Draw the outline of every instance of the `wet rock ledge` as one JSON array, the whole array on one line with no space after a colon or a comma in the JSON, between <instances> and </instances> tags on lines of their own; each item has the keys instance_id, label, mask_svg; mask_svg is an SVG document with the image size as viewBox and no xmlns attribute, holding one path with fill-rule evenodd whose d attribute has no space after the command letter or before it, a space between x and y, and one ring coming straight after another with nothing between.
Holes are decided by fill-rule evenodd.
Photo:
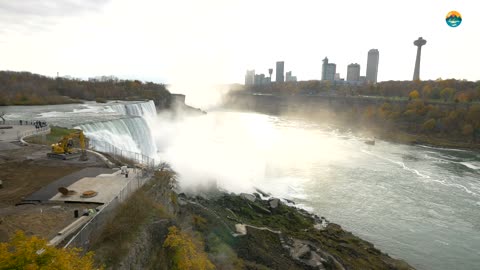
<instances>
[{"instance_id":1,"label":"wet rock ledge","mask_svg":"<svg viewBox=\"0 0 480 270\"><path fill-rule=\"evenodd\" d=\"M205 242L206 251L218 269L230 269L228 261L233 262L236 258L241 260L243 267L233 269L383 269L414 269L404 261L395 259L375 248L374 245L357 237L351 233L342 229L340 225L328 222L324 217L319 217L304 210L295 207L293 202L276 198L270 198L260 191L258 193L234 195L219 192L202 196L188 196L182 193L178 195L179 210L178 215L180 220L194 220L193 224L194 229L200 233Z\"/></svg>"}]
</instances>

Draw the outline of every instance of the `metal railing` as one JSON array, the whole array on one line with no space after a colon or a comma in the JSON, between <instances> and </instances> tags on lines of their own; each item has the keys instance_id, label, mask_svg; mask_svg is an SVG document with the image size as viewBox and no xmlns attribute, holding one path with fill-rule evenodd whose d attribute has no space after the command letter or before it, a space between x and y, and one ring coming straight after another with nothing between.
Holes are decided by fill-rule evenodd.
<instances>
[{"instance_id":1,"label":"metal railing","mask_svg":"<svg viewBox=\"0 0 480 270\"><path fill-rule=\"evenodd\" d=\"M19 140L24 143L26 142L22 141L26 138L31 137L37 135L47 134L50 133L51 130L49 126L47 125L46 127L38 128L34 130L29 130L21 132L20 130L17 134L18 141Z\"/></svg>"},{"instance_id":2,"label":"metal railing","mask_svg":"<svg viewBox=\"0 0 480 270\"><path fill-rule=\"evenodd\" d=\"M128 161L134 164L137 168L133 169L133 172L130 179L121 190L118 195L114 197L111 201L103 205L99 211L65 244L64 248L71 247L76 247L81 248L85 252L91 247L91 239L95 239L100 236L106 224L114 218L115 214L115 210L120 204L126 200L136 191L151 179L156 164L154 159L148 156L138 153L121 149L107 142L93 139L89 139L87 148L91 150L109 154L113 159L121 161Z\"/></svg>"},{"instance_id":3,"label":"metal railing","mask_svg":"<svg viewBox=\"0 0 480 270\"><path fill-rule=\"evenodd\" d=\"M106 224L114 218L115 214L115 210L120 204L126 200L136 191L151 179L151 175L140 169L134 169L132 174L131 180L127 182L118 195L109 202L103 205L99 211L65 244L64 248L73 247L82 248L83 252L85 252L91 247L91 239L95 239L100 236Z\"/></svg>"},{"instance_id":4,"label":"metal railing","mask_svg":"<svg viewBox=\"0 0 480 270\"><path fill-rule=\"evenodd\" d=\"M0 125L26 125L24 126L31 125L35 125L36 122L44 122L46 121L36 120L4 120L6 121L0 120Z\"/></svg>"},{"instance_id":5,"label":"metal railing","mask_svg":"<svg viewBox=\"0 0 480 270\"><path fill-rule=\"evenodd\" d=\"M36 130L17 131L17 139L23 143L25 143L24 139L32 136L46 134L50 133L51 129L47 122L38 120L4 120L6 121L0 120L0 125L26 126L36 126ZM40 123L44 124L41 127L36 124Z\"/></svg>"},{"instance_id":6,"label":"metal railing","mask_svg":"<svg viewBox=\"0 0 480 270\"><path fill-rule=\"evenodd\" d=\"M111 144L107 142L93 139L89 139L87 148L91 150L106 153L112 156L112 158L118 161L127 161L131 162L137 166L146 168L151 170L155 170L155 159L146 155L139 153L126 150L122 149Z\"/></svg>"}]
</instances>

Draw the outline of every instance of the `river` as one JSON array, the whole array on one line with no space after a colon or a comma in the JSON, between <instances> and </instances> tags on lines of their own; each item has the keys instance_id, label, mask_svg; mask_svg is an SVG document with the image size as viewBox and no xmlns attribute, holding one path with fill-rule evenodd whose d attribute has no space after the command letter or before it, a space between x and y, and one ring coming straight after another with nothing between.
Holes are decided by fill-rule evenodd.
<instances>
[{"instance_id":1,"label":"river","mask_svg":"<svg viewBox=\"0 0 480 270\"><path fill-rule=\"evenodd\" d=\"M359 138L348 132L341 132L328 125L295 118L272 116L254 113L228 112L220 111L197 117L188 118L167 126L165 136L170 140L158 149L180 174L181 182L184 186L191 187L206 180L216 181L219 187L232 191L248 191L253 185L280 197L294 200L300 206L343 226L392 256L404 259L418 269L480 269L480 153L462 150L433 148L424 146L412 146L379 141L373 146L365 144L363 138Z\"/></svg>"},{"instance_id":2,"label":"river","mask_svg":"<svg viewBox=\"0 0 480 270\"><path fill-rule=\"evenodd\" d=\"M173 121L170 115L161 114L156 117L152 103L122 103L92 104L24 107L6 107L7 119L46 119L51 122L66 126L80 126L86 130L87 136L107 141L117 146L155 156L159 160L168 161L179 174L180 186L186 189L197 189L214 183L220 188L234 192L248 192L257 187L278 197L294 200L298 205L330 220L374 244L378 248L394 257L404 259L418 269L480 269L480 153L462 150L403 145L377 140L374 146L365 144L364 140L347 131L340 131L326 123L309 121L303 119L244 112L214 111L205 115L186 117Z\"/></svg>"}]
</instances>

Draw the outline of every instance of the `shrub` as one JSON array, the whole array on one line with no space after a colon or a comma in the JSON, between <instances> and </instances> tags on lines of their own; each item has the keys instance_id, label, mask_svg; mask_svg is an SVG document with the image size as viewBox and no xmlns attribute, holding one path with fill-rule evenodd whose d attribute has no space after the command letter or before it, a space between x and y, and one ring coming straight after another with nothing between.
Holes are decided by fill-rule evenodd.
<instances>
[{"instance_id":1,"label":"shrub","mask_svg":"<svg viewBox=\"0 0 480 270\"><path fill-rule=\"evenodd\" d=\"M103 98L96 98L95 102L96 101L98 103L106 103L107 101L107 99Z\"/></svg>"}]
</instances>

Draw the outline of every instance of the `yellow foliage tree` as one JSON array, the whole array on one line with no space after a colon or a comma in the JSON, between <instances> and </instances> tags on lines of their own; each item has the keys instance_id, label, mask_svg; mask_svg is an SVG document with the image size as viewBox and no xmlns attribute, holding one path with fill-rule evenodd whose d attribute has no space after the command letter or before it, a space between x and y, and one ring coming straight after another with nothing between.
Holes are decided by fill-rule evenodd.
<instances>
[{"instance_id":1,"label":"yellow foliage tree","mask_svg":"<svg viewBox=\"0 0 480 270\"><path fill-rule=\"evenodd\" d=\"M196 246L192 239L186 233L181 232L177 227L173 226L169 228L169 233L165 241L163 246L167 249L167 253L172 260L170 269L175 270L212 270L216 267L211 263L206 254L203 250Z\"/></svg>"},{"instance_id":2,"label":"yellow foliage tree","mask_svg":"<svg viewBox=\"0 0 480 270\"><path fill-rule=\"evenodd\" d=\"M418 99L420 96L419 92L416 90L414 90L409 93L409 98L412 99Z\"/></svg>"},{"instance_id":3,"label":"yellow foliage tree","mask_svg":"<svg viewBox=\"0 0 480 270\"><path fill-rule=\"evenodd\" d=\"M36 236L28 237L22 232L18 231L11 240L10 242L0 243L0 270L13 269L44 270L86 270L99 269L94 267L93 253L90 252L83 256L80 253L81 249L61 249L47 245L47 241Z\"/></svg>"},{"instance_id":4,"label":"yellow foliage tree","mask_svg":"<svg viewBox=\"0 0 480 270\"><path fill-rule=\"evenodd\" d=\"M429 131L429 132L433 130L435 128L436 124L436 120L434 119L430 119L426 121L425 121L422 126L425 131Z\"/></svg>"}]
</instances>

